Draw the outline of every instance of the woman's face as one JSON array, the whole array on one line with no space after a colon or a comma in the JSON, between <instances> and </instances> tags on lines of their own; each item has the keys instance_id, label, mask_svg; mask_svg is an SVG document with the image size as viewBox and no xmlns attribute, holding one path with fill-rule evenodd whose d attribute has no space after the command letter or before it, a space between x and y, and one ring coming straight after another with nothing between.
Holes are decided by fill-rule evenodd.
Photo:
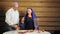
<instances>
[{"instance_id":1,"label":"woman's face","mask_svg":"<svg viewBox=\"0 0 60 34\"><path fill-rule=\"evenodd\" d=\"M23 24L24 22L24 16L21 21Z\"/></svg>"},{"instance_id":2,"label":"woman's face","mask_svg":"<svg viewBox=\"0 0 60 34\"><path fill-rule=\"evenodd\" d=\"M31 9L28 9L28 14L31 14L32 13Z\"/></svg>"}]
</instances>

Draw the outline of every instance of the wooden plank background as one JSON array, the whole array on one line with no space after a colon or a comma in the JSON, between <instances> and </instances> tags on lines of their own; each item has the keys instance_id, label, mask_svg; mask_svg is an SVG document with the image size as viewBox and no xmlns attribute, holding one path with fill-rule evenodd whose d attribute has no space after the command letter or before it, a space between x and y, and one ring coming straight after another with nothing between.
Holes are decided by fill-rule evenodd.
<instances>
[{"instance_id":1,"label":"wooden plank background","mask_svg":"<svg viewBox=\"0 0 60 34\"><path fill-rule=\"evenodd\" d=\"M12 3L15 1L19 3L19 9L18 9L20 13L21 11L25 13L25 11L26 11L28 7L32 7L35 12L37 16L37 20L40 28L47 30L60 30L60 0L0 0L0 10L3 10L1 11L0 12L0 17L1 17L0 21L3 21L5 17L5 13L8 9L12 7Z\"/></svg>"}]
</instances>

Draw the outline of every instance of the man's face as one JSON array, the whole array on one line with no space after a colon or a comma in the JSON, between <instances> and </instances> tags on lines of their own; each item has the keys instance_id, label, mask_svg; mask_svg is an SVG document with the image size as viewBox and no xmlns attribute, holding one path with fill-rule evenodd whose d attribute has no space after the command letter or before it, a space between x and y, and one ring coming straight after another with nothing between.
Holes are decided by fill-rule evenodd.
<instances>
[{"instance_id":1,"label":"man's face","mask_svg":"<svg viewBox=\"0 0 60 34\"><path fill-rule=\"evenodd\" d=\"M14 9L17 10L18 9L18 5L14 5Z\"/></svg>"}]
</instances>

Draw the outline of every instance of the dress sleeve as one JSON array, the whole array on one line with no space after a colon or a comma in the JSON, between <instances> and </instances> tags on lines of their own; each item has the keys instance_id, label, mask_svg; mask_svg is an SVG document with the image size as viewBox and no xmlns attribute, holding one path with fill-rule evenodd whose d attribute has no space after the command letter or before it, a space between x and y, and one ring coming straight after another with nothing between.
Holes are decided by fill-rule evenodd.
<instances>
[{"instance_id":1,"label":"dress sleeve","mask_svg":"<svg viewBox=\"0 0 60 34\"><path fill-rule=\"evenodd\" d=\"M37 19L34 19L34 22L35 30L38 30L39 28L37 21Z\"/></svg>"}]
</instances>

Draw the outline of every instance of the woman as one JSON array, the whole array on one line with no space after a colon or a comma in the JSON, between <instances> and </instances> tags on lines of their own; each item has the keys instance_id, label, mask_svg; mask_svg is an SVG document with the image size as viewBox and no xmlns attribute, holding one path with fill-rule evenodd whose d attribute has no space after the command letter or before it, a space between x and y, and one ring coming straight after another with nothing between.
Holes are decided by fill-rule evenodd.
<instances>
[{"instance_id":1,"label":"woman","mask_svg":"<svg viewBox=\"0 0 60 34\"><path fill-rule=\"evenodd\" d=\"M24 30L24 17L21 17L19 25L21 30Z\"/></svg>"},{"instance_id":2,"label":"woman","mask_svg":"<svg viewBox=\"0 0 60 34\"><path fill-rule=\"evenodd\" d=\"M27 13L26 11L24 23L25 24L24 27L25 25L25 30L32 30L36 29L37 30L38 29L38 25L36 21L36 16L32 8L27 8Z\"/></svg>"}]
</instances>

